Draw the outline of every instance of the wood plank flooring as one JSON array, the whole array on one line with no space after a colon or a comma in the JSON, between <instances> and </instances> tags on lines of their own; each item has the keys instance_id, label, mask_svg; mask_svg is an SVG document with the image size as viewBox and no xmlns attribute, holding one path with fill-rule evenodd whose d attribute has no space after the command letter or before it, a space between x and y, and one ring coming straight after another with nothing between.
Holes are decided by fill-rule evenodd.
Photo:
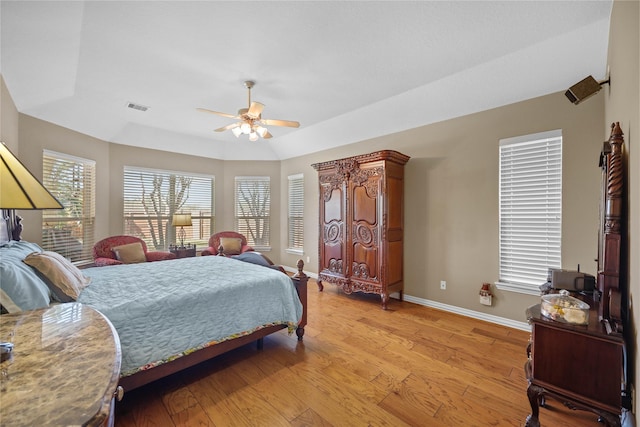
<instances>
[{"instance_id":1,"label":"wood plank flooring","mask_svg":"<svg viewBox=\"0 0 640 427\"><path fill-rule=\"evenodd\" d=\"M303 343L283 331L266 338L263 350L258 351L255 345L248 345L180 373L126 393L116 408L116 427L174 426L522 426L530 408L526 395L527 384L523 370L528 333L409 303L391 300L388 311L381 310L378 296L358 294L345 295L328 283L320 294L314 281L310 279L308 324ZM570 410L550 398L546 407L540 409L540 424L551 427L600 426L594 413Z\"/></svg>"}]
</instances>

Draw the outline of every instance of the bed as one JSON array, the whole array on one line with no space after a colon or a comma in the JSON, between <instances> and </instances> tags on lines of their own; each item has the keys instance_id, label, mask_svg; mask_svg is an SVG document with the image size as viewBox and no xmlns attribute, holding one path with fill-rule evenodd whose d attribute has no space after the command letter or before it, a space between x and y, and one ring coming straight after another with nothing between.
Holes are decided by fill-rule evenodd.
<instances>
[{"instance_id":1,"label":"bed","mask_svg":"<svg viewBox=\"0 0 640 427\"><path fill-rule=\"evenodd\" d=\"M266 258L255 252L250 259L237 259L219 256L184 258L168 261L89 268L81 270L66 266L64 274L74 276L78 288L75 300L99 310L111 321L119 335L122 352L121 386L128 391L256 340L260 349L263 337L286 328L302 340L306 323L306 308L307 276L302 272L303 264L299 260L297 273L292 277L282 273ZM43 304L59 303L73 295L73 290L60 290L66 285L56 285L57 279L32 260L52 257L57 264L57 254L44 251L37 245L29 242L12 240L0 242L1 304L10 311L37 308ZM12 301L7 294L11 294L16 301Z\"/></svg>"}]
</instances>

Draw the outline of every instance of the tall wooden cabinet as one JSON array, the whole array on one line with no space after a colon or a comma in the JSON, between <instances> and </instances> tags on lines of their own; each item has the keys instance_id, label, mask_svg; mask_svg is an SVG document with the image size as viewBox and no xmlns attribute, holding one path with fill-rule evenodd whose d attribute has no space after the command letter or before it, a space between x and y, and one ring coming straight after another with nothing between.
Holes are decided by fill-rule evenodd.
<instances>
[{"instance_id":1,"label":"tall wooden cabinet","mask_svg":"<svg viewBox=\"0 0 640 427\"><path fill-rule=\"evenodd\" d=\"M340 287L345 293L362 292L380 294L382 302L382 308L386 310L390 293L398 292L402 300L403 288L403 236L404 232L403 213L404 166L410 158L396 151L386 150L312 165L318 172L319 186L319 263L318 286L321 292L325 281Z\"/></svg>"}]
</instances>

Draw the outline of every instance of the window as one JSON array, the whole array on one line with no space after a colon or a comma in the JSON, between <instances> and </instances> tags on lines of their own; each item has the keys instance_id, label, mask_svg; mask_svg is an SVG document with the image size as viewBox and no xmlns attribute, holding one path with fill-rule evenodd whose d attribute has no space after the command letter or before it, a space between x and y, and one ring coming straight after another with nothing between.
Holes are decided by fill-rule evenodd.
<instances>
[{"instance_id":1,"label":"window","mask_svg":"<svg viewBox=\"0 0 640 427\"><path fill-rule=\"evenodd\" d=\"M559 268L561 264L562 142L561 131L557 130L538 134L500 140L500 182L499 186L500 208L500 242L499 279L498 288L535 295L539 295L539 286L546 282L549 268Z\"/></svg>"},{"instance_id":2,"label":"window","mask_svg":"<svg viewBox=\"0 0 640 427\"><path fill-rule=\"evenodd\" d=\"M176 244L176 229L171 225L173 213L191 213L192 227L185 227L185 244L194 244L198 247L206 247L210 236L215 228L215 212L214 208L215 176L139 168L124 166L124 233L142 238L151 250L166 250L170 244Z\"/></svg>"},{"instance_id":3,"label":"window","mask_svg":"<svg viewBox=\"0 0 640 427\"><path fill-rule=\"evenodd\" d=\"M85 159L45 150L43 154L43 184L63 205L65 209L57 210L43 210L42 245L43 249L57 252L77 264L91 261L94 242L95 198L95 161Z\"/></svg>"},{"instance_id":4,"label":"window","mask_svg":"<svg viewBox=\"0 0 640 427\"><path fill-rule=\"evenodd\" d=\"M245 236L249 245L259 250L270 250L270 178L261 176L241 176L235 178L235 230Z\"/></svg>"},{"instance_id":5,"label":"window","mask_svg":"<svg viewBox=\"0 0 640 427\"><path fill-rule=\"evenodd\" d=\"M304 181L303 174L296 174L288 177L288 252L299 254L303 254L304 238L304 223L303 219L304 209Z\"/></svg>"}]
</instances>

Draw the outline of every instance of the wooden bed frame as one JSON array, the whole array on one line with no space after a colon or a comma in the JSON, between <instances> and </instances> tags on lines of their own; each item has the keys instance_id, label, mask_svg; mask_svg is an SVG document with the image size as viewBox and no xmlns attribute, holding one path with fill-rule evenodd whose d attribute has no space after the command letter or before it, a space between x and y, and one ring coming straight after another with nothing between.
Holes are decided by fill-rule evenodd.
<instances>
[{"instance_id":1,"label":"wooden bed frame","mask_svg":"<svg viewBox=\"0 0 640 427\"><path fill-rule=\"evenodd\" d=\"M258 349L262 349L263 337L279 331L287 327L286 325L276 325L261 329L251 334L238 337L207 347L165 363L146 370L140 371L132 375L120 378L119 384L125 391L129 391L207 360L257 340ZM297 264L297 272L291 277L303 307L303 315L296 330L297 340L302 341L307 320L307 287L308 277L303 271L304 262L300 259ZM14 240L19 240L22 229L20 222L21 218L12 211L3 209L1 213L3 222L7 227L6 233ZM267 257L262 255L269 263L273 264ZM3 234L1 241L7 240Z\"/></svg>"}]
</instances>

